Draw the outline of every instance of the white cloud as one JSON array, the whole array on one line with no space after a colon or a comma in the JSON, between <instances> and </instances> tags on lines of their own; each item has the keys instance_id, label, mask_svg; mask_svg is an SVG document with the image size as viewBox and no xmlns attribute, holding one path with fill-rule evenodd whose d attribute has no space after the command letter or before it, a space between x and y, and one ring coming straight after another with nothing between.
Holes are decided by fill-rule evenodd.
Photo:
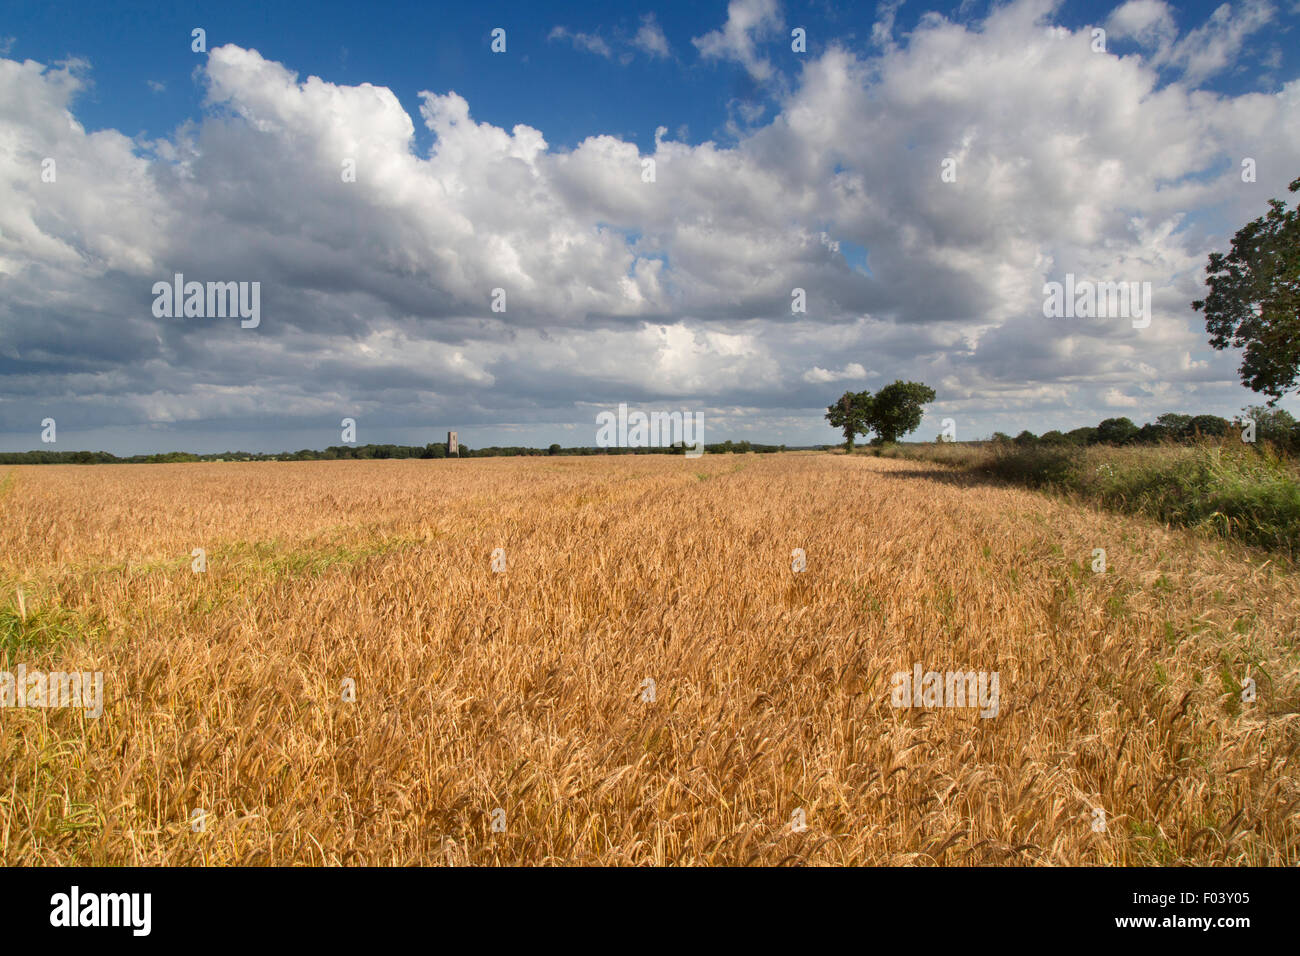
<instances>
[{"instance_id":1,"label":"white cloud","mask_svg":"<svg viewBox=\"0 0 1300 956\"><path fill-rule=\"evenodd\" d=\"M1178 32L1171 7L1162 0L1130 0L1112 11L1106 23L1106 29L1114 36L1131 38L1147 47L1165 49L1173 42Z\"/></svg>"},{"instance_id":2,"label":"white cloud","mask_svg":"<svg viewBox=\"0 0 1300 956\"><path fill-rule=\"evenodd\" d=\"M573 32L562 26L555 26L548 36L548 40L564 39L569 41L577 48L607 58L613 58L613 51L607 42L598 35L581 32Z\"/></svg>"},{"instance_id":3,"label":"white cloud","mask_svg":"<svg viewBox=\"0 0 1300 956\"><path fill-rule=\"evenodd\" d=\"M1189 83L1197 83L1228 68L1241 52L1247 38L1265 27L1274 18L1275 8L1266 0L1244 0L1235 7L1226 3L1216 9L1207 23L1189 33L1173 47L1168 59L1183 68L1183 79Z\"/></svg>"},{"instance_id":4,"label":"white cloud","mask_svg":"<svg viewBox=\"0 0 1300 956\"><path fill-rule=\"evenodd\" d=\"M870 375L877 375L874 371L869 374L861 363L849 363L841 371L832 371L816 366L804 372L802 377L805 382L816 384L820 384L846 380L864 380Z\"/></svg>"},{"instance_id":5,"label":"white cloud","mask_svg":"<svg viewBox=\"0 0 1300 956\"><path fill-rule=\"evenodd\" d=\"M85 66L0 62L0 355L0 432L27 428L33 407L105 430L155 422L223 422L231 431L283 420L337 423L341 408L362 409L395 427L451 416L460 422L565 420L579 402L676 400L767 411L754 420L806 419L817 430L832 382L908 378L941 384L942 411L976 423L1030 415L1063 426L1097 420L1110 406L1131 409L1134 419L1176 409L1230 412L1253 398L1236 384L1237 356L1210 351L1195 312L1206 255L1285 190L1300 151L1300 80L1274 94L1221 95L1162 80L1151 59L1092 55L1086 31L1049 30L1051 5L1019 0L968 26L930 17L900 44L868 59L836 46L811 58L768 122L727 146L657 138L649 150L607 134L556 152L538 128L480 123L460 94L425 92L414 118L387 88L304 78L252 49L214 48L203 69L208 111L167 139L140 144L112 130L88 132L74 119ZM220 320L154 320L149 287L178 270L195 280L261 280L263 323L256 331ZM1068 273L1097 280L1152 282L1155 318L1143 331L1125 321L1043 318L1042 283ZM871 276L855 271L833 247L838 240L869 250ZM1137 32L1160 22L1160 10L1125 8L1124 23ZM1261 182L1240 183L1240 156L1256 158ZM435 136L428 154L416 150L416 121ZM790 313L793 287L807 290L808 313ZM957 182L940 181L940 161L956 158ZM642 157L656 158L656 183L641 182ZM45 157L57 159L58 182L40 181ZM492 289L507 290L507 312L490 311ZM340 180L343 159L355 160L356 183Z\"/></svg>"},{"instance_id":6,"label":"white cloud","mask_svg":"<svg viewBox=\"0 0 1300 956\"><path fill-rule=\"evenodd\" d=\"M555 26L548 35L548 40L565 40L571 43L575 48L599 55L607 59L616 59L625 66L634 59L633 50L640 51L653 59L670 57L670 50L667 39L658 23L654 13L643 15L638 31L629 37L625 30L619 29L613 30L613 39L607 40L598 33L574 32L563 26Z\"/></svg>"},{"instance_id":7,"label":"white cloud","mask_svg":"<svg viewBox=\"0 0 1300 956\"><path fill-rule=\"evenodd\" d=\"M650 13L643 16L641 24L632 42L634 46L653 57L667 57L671 54L668 41L654 14Z\"/></svg>"},{"instance_id":8,"label":"white cloud","mask_svg":"<svg viewBox=\"0 0 1300 956\"><path fill-rule=\"evenodd\" d=\"M893 36L896 15L904 0L881 0L877 4L877 18L872 27L872 43L888 51L897 47Z\"/></svg>"},{"instance_id":9,"label":"white cloud","mask_svg":"<svg viewBox=\"0 0 1300 956\"><path fill-rule=\"evenodd\" d=\"M1116 37L1129 37L1152 51L1152 62L1156 65L1178 71L1184 82L1195 85L1234 65L1245 47L1247 38L1261 30L1274 20L1276 9L1268 0L1241 0L1236 5L1225 3L1216 8L1208 20L1179 39L1173 8L1162 0L1131 0L1112 11L1106 26Z\"/></svg>"},{"instance_id":10,"label":"white cloud","mask_svg":"<svg viewBox=\"0 0 1300 956\"><path fill-rule=\"evenodd\" d=\"M727 20L722 28L691 39L703 58L731 60L741 63L755 79L765 80L772 75L772 64L758 53L757 41L771 37L782 27L782 21L776 0L730 0Z\"/></svg>"}]
</instances>

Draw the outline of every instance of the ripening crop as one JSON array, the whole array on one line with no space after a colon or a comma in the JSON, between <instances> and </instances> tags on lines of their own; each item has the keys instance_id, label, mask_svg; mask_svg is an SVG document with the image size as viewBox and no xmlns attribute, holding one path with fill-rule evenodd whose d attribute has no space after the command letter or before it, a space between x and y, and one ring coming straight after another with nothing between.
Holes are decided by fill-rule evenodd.
<instances>
[{"instance_id":1,"label":"ripening crop","mask_svg":"<svg viewBox=\"0 0 1300 956\"><path fill-rule=\"evenodd\" d=\"M0 711L0 860L5 864L541 864L1293 865L1300 861L1300 657L1300 581L1276 556L911 461L802 454L14 467L0 496L0 672L102 674L102 708L6 704Z\"/></svg>"}]
</instances>

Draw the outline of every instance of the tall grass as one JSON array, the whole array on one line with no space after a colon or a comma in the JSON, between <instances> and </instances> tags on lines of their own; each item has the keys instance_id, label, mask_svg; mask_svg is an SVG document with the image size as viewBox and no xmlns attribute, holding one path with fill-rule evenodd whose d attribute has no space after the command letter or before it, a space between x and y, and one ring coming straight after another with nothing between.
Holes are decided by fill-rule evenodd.
<instances>
[{"instance_id":1,"label":"tall grass","mask_svg":"<svg viewBox=\"0 0 1300 956\"><path fill-rule=\"evenodd\" d=\"M1112 447L1104 446L977 444L894 445L879 450L880 455L933 462L1034 487L1069 492L1112 509L1149 515L1173 525L1200 529L1294 557L1300 547L1300 476L1293 461L1280 456L1267 445L1253 446L1227 441L1180 445Z\"/></svg>"}]
</instances>

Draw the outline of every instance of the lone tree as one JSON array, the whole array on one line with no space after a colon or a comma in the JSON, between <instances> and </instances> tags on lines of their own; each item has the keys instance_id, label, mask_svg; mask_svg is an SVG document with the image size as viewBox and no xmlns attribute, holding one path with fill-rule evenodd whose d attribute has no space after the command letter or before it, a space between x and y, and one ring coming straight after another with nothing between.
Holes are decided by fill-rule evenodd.
<instances>
[{"instance_id":1,"label":"lone tree","mask_svg":"<svg viewBox=\"0 0 1300 956\"><path fill-rule=\"evenodd\" d=\"M934 401L936 394L934 390L921 383L897 381L884 387L875 395L868 421L869 425L877 434L880 443L891 443L919 428L923 413L922 405Z\"/></svg>"},{"instance_id":2,"label":"lone tree","mask_svg":"<svg viewBox=\"0 0 1300 956\"><path fill-rule=\"evenodd\" d=\"M1206 270L1209 295L1192 303L1193 308L1204 313L1211 346L1221 351L1229 346L1246 349L1239 371L1243 385L1270 396L1269 407L1300 382L1300 208L1287 209L1283 200L1271 199L1270 213L1245 225L1235 234L1229 254L1211 253ZM1289 192L1300 192L1300 177L1289 184Z\"/></svg>"},{"instance_id":3,"label":"lone tree","mask_svg":"<svg viewBox=\"0 0 1300 956\"><path fill-rule=\"evenodd\" d=\"M896 381L873 395L870 391L844 393L838 402L828 407L826 418L831 425L844 431L846 451L852 453L855 436L874 431L877 436L873 443L893 442L919 428L923 412L921 406L935 399L935 391L920 383Z\"/></svg>"},{"instance_id":4,"label":"lone tree","mask_svg":"<svg viewBox=\"0 0 1300 956\"><path fill-rule=\"evenodd\" d=\"M873 405L873 397L869 391L854 393L847 390L838 402L828 407L826 418L831 426L843 430L846 452L853 453L854 439L856 435L866 435L871 429L869 422Z\"/></svg>"}]
</instances>

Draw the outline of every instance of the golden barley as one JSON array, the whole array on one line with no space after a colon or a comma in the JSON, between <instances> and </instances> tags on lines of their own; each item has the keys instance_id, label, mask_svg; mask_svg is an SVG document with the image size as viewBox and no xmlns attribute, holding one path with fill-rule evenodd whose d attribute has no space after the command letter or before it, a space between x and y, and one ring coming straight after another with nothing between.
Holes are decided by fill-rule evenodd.
<instances>
[{"instance_id":1,"label":"golden barley","mask_svg":"<svg viewBox=\"0 0 1300 956\"><path fill-rule=\"evenodd\" d=\"M1299 585L1291 569L1237 546L900 461L815 454L635 457L20 467L0 507L0 584L18 605L0 609L0 670L103 672L103 716L72 707L0 709L0 858L6 864L1293 864L1300 862ZM894 675L973 670L999 676L996 716L968 707L894 706ZM1094 549L1106 550L1106 572L1092 571Z\"/></svg>"}]
</instances>

